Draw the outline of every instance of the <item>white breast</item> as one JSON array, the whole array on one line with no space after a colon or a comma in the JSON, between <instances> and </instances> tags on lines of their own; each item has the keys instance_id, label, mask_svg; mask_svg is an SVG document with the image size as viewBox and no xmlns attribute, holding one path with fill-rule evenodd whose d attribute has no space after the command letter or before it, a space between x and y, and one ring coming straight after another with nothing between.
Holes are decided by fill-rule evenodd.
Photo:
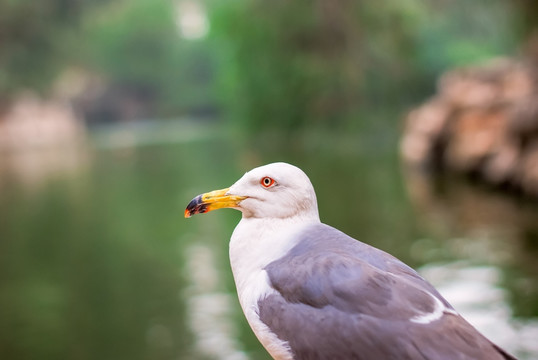
<instances>
[{"instance_id":1,"label":"white breast","mask_svg":"<svg viewBox=\"0 0 538 360\"><path fill-rule=\"evenodd\" d=\"M263 219L243 218L235 229L230 242L230 260L240 302L248 322L261 343L275 359L292 360L293 357L288 343L278 338L259 318L258 301L271 294L276 292L270 285L268 276L264 268L270 263L284 256L299 240L292 236L308 224L302 224L292 219L285 219L268 221Z\"/></svg>"}]
</instances>

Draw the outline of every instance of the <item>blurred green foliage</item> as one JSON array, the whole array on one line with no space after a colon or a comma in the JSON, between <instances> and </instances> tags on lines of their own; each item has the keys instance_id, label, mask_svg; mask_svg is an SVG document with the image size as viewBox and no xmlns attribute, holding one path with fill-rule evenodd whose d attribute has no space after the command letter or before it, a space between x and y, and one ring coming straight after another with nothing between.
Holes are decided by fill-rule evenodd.
<instances>
[{"instance_id":1,"label":"blurred green foliage","mask_svg":"<svg viewBox=\"0 0 538 360\"><path fill-rule=\"evenodd\" d=\"M215 34L226 36L233 50L233 60L227 64L236 70L224 70L236 73L239 80L232 84L236 91L228 91L236 96L229 102L236 117L253 130L277 128L291 129L326 123L337 125L351 121L356 115L356 109L369 100L376 100L379 82L405 75L400 73L399 52L407 51L409 42L408 27L412 27L414 12L404 15L403 6L397 5L378 12L378 6L365 6L360 2L292 1L276 1L269 3L262 1L236 1L227 3L215 12ZM391 58L398 58L393 67L385 68L381 74L375 71ZM367 30L363 22L378 23L381 31ZM395 20L386 22L386 29L377 21L383 18Z\"/></svg>"},{"instance_id":2,"label":"blurred green foliage","mask_svg":"<svg viewBox=\"0 0 538 360\"><path fill-rule=\"evenodd\" d=\"M181 1L161 0L43 0L38 2L27 0L3 0L0 4L0 99L6 99L23 88L48 89L62 70L68 67L80 67L104 79L113 93L124 93L146 103L152 118L188 115L224 115L240 127L254 132L275 129L290 131L311 127L355 130L372 124L365 123L372 113L385 113L384 118L396 118L397 112L431 94L437 76L445 69L505 54L514 54L536 24L534 1L482 0L470 1L404 0L355 1L343 0L292 1L232 0L191 0L203 6L208 13L211 30L209 37L193 40L181 37L177 21L182 14Z\"/></svg>"},{"instance_id":3,"label":"blurred green foliage","mask_svg":"<svg viewBox=\"0 0 538 360\"><path fill-rule=\"evenodd\" d=\"M1 0L0 5L0 100L5 100L20 89L31 88L43 91L49 86L60 69L73 60L72 53L73 49L72 33L80 19L88 9L99 6L109 0Z\"/></svg>"},{"instance_id":4,"label":"blurred green foliage","mask_svg":"<svg viewBox=\"0 0 538 360\"><path fill-rule=\"evenodd\" d=\"M397 110L421 100L431 92L436 77L448 67L479 61L497 55L513 53L517 43L513 29L514 7L505 1L414 1L381 0L374 3L366 1L285 1L237 0L227 2L213 9L214 35L225 37L232 48L233 60L220 70L225 73L234 72L238 81L227 84L233 86L228 92L235 95L227 102L234 117L243 120L242 124L253 130L270 129L293 129L319 125L349 129L357 128L373 112L381 112L387 109Z\"/></svg>"},{"instance_id":5,"label":"blurred green foliage","mask_svg":"<svg viewBox=\"0 0 538 360\"><path fill-rule=\"evenodd\" d=\"M104 75L110 83L124 91L132 91L144 94L157 104L155 110L157 115L167 117L179 114L185 109L202 111L215 106L216 100L211 91L214 67L210 49L206 44L199 42L190 42L180 38L175 18L177 10L170 0L133 0L131 1L113 1L102 7L96 9L92 14L87 16L82 31L85 38L85 66L91 68L96 72Z\"/></svg>"}]
</instances>

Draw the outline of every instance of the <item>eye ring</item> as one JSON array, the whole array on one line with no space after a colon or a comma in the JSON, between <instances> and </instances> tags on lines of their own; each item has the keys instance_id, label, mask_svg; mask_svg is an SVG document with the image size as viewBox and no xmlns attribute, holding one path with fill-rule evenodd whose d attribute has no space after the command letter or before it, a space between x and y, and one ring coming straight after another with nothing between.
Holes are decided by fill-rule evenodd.
<instances>
[{"instance_id":1,"label":"eye ring","mask_svg":"<svg viewBox=\"0 0 538 360\"><path fill-rule=\"evenodd\" d=\"M260 184L265 188L268 188L274 185L275 184L275 180L273 178L265 176L260 180Z\"/></svg>"}]
</instances>

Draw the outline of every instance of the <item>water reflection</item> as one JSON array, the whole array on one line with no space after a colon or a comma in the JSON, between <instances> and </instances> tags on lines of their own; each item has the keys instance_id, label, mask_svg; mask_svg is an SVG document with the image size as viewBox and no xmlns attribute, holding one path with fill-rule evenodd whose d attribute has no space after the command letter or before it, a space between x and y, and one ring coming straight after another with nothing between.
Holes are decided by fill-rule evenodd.
<instances>
[{"instance_id":1,"label":"water reflection","mask_svg":"<svg viewBox=\"0 0 538 360\"><path fill-rule=\"evenodd\" d=\"M422 274L431 281L464 317L492 340L522 359L532 359L538 357L538 308L538 270L536 244L538 240L538 208L534 203L495 192L464 179L430 174L407 169L406 176L409 193L416 211L418 220L427 230L428 236L444 239L445 247L437 247L431 238L418 241L412 247L413 252L429 258L457 259L443 264L428 264L421 268Z\"/></svg>"},{"instance_id":2,"label":"water reflection","mask_svg":"<svg viewBox=\"0 0 538 360\"><path fill-rule=\"evenodd\" d=\"M206 245L198 244L188 246L185 252L186 256L186 262L185 266L190 279L190 286L185 290L188 297L187 307L188 321L195 338L195 350L201 358L231 360L248 360L247 356L241 349L241 345L237 340L239 331L232 315L236 298L233 294L224 291L219 284L222 280L216 267L214 250Z\"/></svg>"},{"instance_id":3,"label":"water reflection","mask_svg":"<svg viewBox=\"0 0 538 360\"><path fill-rule=\"evenodd\" d=\"M327 134L294 140L292 148L278 145L272 137L249 145L205 125L183 122L163 126L143 125L103 129L93 136L93 147L88 148L90 163L75 175L43 178L39 187L31 191L17 181L5 182L0 193L0 359L57 358L202 359L258 360L270 358L252 334L240 310L228 261L227 243L240 215L231 210L185 220L181 217L186 204L195 194L232 184L243 172L259 164L284 160L306 169L316 189L322 220L367 243L385 249L423 272L463 314L494 339L525 359L538 358L538 351L531 340L536 338L536 318L538 314L537 214L534 207L468 187L408 178L407 192L398 167L398 158L388 145L372 144L372 140Z\"/></svg>"},{"instance_id":4,"label":"water reflection","mask_svg":"<svg viewBox=\"0 0 538 360\"><path fill-rule=\"evenodd\" d=\"M510 293L511 304L515 316L538 317L538 264L535 259L538 255L538 207L536 203L498 193L463 180L446 177L431 177L424 173L412 171L406 173L407 184L412 202L416 210L417 220L425 229L429 237L445 239L446 245L443 250L448 252L447 258L470 259L477 263L497 266L504 274L503 285ZM420 248L428 248L427 241L423 241L427 243L414 245Z\"/></svg>"}]
</instances>

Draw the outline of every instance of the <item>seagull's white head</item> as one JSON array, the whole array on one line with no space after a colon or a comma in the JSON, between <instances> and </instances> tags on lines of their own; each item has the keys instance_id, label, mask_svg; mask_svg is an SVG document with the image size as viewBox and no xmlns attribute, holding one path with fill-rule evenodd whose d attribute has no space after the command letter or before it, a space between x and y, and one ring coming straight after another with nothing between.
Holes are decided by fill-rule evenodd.
<instances>
[{"instance_id":1,"label":"seagull's white head","mask_svg":"<svg viewBox=\"0 0 538 360\"><path fill-rule=\"evenodd\" d=\"M315 219L319 219L316 196L310 180L302 170L290 164L280 162L270 164L256 168L248 172L229 188L206 193L198 196L193 199L185 211L185 216L189 217L198 213L202 213L221 208L230 207L240 210L245 218L286 218L299 217Z\"/></svg>"}]
</instances>

